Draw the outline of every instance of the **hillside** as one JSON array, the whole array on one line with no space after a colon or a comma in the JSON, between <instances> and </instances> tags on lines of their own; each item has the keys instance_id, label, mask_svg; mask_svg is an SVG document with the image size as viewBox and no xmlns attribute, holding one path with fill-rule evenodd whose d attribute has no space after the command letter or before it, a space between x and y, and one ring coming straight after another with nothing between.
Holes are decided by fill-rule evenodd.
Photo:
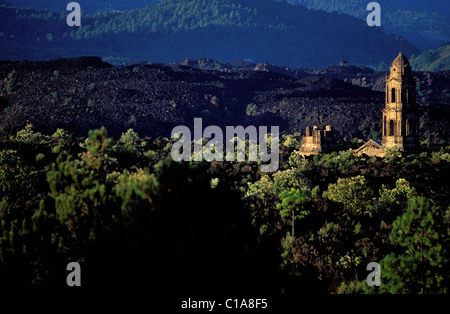
<instances>
[{"instance_id":1,"label":"hillside","mask_svg":"<svg viewBox=\"0 0 450 314\"><path fill-rule=\"evenodd\" d=\"M416 57L411 57L411 63L414 70L421 71L439 71L450 70L450 45L445 45L435 49L425 50L420 54Z\"/></svg>"},{"instance_id":2,"label":"hillside","mask_svg":"<svg viewBox=\"0 0 450 314\"><path fill-rule=\"evenodd\" d=\"M266 62L282 65L312 68L322 67L345 60L352 64L375 65L382 61L389 62L399 49L395 35L388 35L380 28L370 27L362 20L341 14L309 10L303 7L265 0L213 0L206 3L200 0L180 1L169 0L146 8L111 14L104 13L84 16L81 28L69 28L65 22L66 12L40 11L0 6L0 35L4 44L0 54L0 60L23 59L42 60L85 55L98 55L116 64L128 61L179 62L188 57L195 59L206 57L227 62L250 59L258 63ZM403 50L409 55L419 53L418 49L406 42ZM378 49L372 49L375 42Z\"/></svg>"},{"instance_id":3,"label":"hillside","mask_svg":"<svg viewBox=\"0 0 450 314\"><path fill-rule=\"evenodd\" d=\"M365 139L378 138L381 127L381 110L384 105L384 92L380 85L385 73L348 65L341 67L334 66L318 70L293 69L284 73L278 67L266 65L254 65L253 69L234 69L231 63L227 69L217 66L217 70L206 70L183 65L138 64L129 66L114 67L98 58L85 57L42 62L26 61L0 64L0 104L1 108L0 131L9 132L20 129L28 122L33 124L39 132L50 133L61 127L82 137L90 129L106 126L110 135L116 137L131 127L142 136L160 136L169 137L173 127L179 125L192 126L194 117L202 117L204 125L217 125L221 127L228 125L279 125L281 132L304 132L306 126L331 124L335 127L337 138L349 140L355 137ZM448 87L450 83L449 72L419 73L415 75L420 84L419 99L426 101L421 107L422 139L450 139L450 133L447 125L450 119ZM254 103L252 111L248 112L247 106ZM195 62L206 66L205 59ZM299 79L292 77L296 73L303 77Z\"/></svg>"},{"instance_id":4,"label":"hillside","mask_svg":"<svg viewBox=\"0 0 450 314\"><path fill-rule=\"evenodd\" d=\"M414 1L406 0L379 0L382 10L382 26L388 33L391 32L403 36L409 40L415 45L424 48L441 45L442 43L450 40L450 26L449 22L450 14L450 10L447 1L424 1L418 0ZM301 5L314 10L322 10L328 12L337 12L347 14L366 20L368 13L366 9L368 1L362 0L345 1L337 0L288 0L289 3Z\"/></svg>"},{"instance_id":5,"label":"hillside","mask_svg":"<svg viewBox=\"0 0 450 314\"><path fill-rule=\"evenodd\" d=\"M79 3L82 5L82 11L86 13L97 13L98 11L123 10L129 10L137 8L143 8L151 4L156 3L161 1L159 0L138 0L126 1L126 2L118 0L97 0L93 1L84 1ZM65 10L68 3L58 0L43 0L39 1L27 0L0 0L0 4L7 2L15 6L24 8L28 7L41 10L45 9L58 11Z\"/></svg>"}]
</instances>

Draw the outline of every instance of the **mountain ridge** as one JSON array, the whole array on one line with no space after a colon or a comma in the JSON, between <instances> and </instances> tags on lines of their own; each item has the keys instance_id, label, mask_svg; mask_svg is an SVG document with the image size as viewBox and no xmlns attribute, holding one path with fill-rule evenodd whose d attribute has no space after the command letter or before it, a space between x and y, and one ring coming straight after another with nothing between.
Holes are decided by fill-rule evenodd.
<instances>
[{"instance_id":1,"label":"mountain ridge","mask_svg":"<svg viewBox=\"0 0 450 314\"><path fill-rule=\"evenodd\" d=\"M5 46L0 53L0 59L28 59L41 60L88 55L99 55L116 64L125 62L148 61L168 63L181 61L188 57L195 59L207 57L228 62L238 60L251 59L258 63L265 62L300 67L321 67L344 60L354 64L376 65L383 60L387 63L398 50L397 38L393 35L388 35L381 29L369 26L359 19L342 14L311 11L303 7L265 0L229 0L204 2L200 0L169 0L146 8L115 14L100 14L84 17L81 28L70 28L65 23L64 12L41 11L4 7L0 7L2 22L1 33ZM406 54L420 53L415 47L406 41L403 48ZM16 28L20 18L21 28ZM372 49L375 42L379 49Z\"/></svg>"}]
</instances>

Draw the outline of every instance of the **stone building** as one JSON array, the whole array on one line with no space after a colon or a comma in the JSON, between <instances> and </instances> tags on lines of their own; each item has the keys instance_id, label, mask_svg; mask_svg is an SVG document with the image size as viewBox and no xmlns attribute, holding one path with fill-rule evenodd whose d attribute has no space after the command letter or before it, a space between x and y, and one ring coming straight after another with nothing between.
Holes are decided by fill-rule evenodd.
<instances>
[{"instance_id":1,"label":"stone building","mask_svg":"<svg viewBox=\"0 0 450 314\"><path fill-rule=\"evenodd\" d=\"M386 78L385 103L385 107L382 112L382 142L380 143L374 141L370 141L355 151L355 155L359 156L363 154L370 156L384 156L386 150L396 146L401 153L407 153L416 151L419 145L418 128L419 124L418 111L418 107L416 103L416 83L412 74L412 70L408 60L401 52L393 62L390 68L390 74Z\"/></svg>"},{"instance_id":2,"label":"stone building","mask_svg":"<svg viewBox=\"0 0 450 314\"><path fill-rule=\"evenodd\" d=\"M416 102L416 84L409 61L404 55L400 52L393 62L390 68L390 73L386 78L385 103L385 107L382 112L382 142L371 140L353 152L357 156L365 155L370 156L384 157L387 149L397 147L401 154L415 152L419 146L418 126L419 126L418 106ZM299 153L301 155L312 155L320 152L327 153L337 149L333 134L332 126L321 127L315 126L306 128L306 135L302 140L302 144Z\"/></svg>"},{"instance_id":3,"label":"stone building","mask_svg":"<svg viewBox=\"0 0 450 314\"><path fill-rule=\"evenodd\" d=\"M337 149L333 134L332 126L329 125L324 127L315 126L306 128L306 135L302 139L302 144L299 153L300 155L304 155L306 156L316 154L320 152L327 153L333 151Z\"/></svg>"},{"instance_id":4,"label":"stone building","mask_svg":"<svg viewBox=\"0 0 450 314\"><path fill-rule=\"evenodd\" d=\"M418 146L418 107L416 103L416 83L413 76L411 67L407 58L401 52L394 61L390 69L390 74L386 79L386 105L383 111L382 148L384 151L389 148L394 147L398 147L401 152L408 152L415 151Z\"/></svg>"},{"instance_id":5,"label":"stone building","mask_svg":"<svg viewBox=\"0 0 450 314\"><path fill-rule=\"evenodd\" d=\"M371 139L366 143L362 146L353 152L354 155L359 157L363 155L372 156L383 157L386 153L381 149L382 145L380 142Z\"/></svg>"}]
</instances>

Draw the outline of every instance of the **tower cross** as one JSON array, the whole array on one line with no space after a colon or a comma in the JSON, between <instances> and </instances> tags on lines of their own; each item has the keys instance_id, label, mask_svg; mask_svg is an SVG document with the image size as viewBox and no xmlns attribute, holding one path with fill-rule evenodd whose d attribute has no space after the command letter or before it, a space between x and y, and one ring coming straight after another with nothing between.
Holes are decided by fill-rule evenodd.
<instances>
[{"instance_id":1,"label":"tower cross","mask_svg":"<svg viewBox=\"0 0 450 314\"><path fill-rule=\"evenodd\" d=\"M402 37L401 39L400 37L399 41L400 49L400 53L402 53L402 49L403 43L404 42Z\"/></svg>"}]
</instances>

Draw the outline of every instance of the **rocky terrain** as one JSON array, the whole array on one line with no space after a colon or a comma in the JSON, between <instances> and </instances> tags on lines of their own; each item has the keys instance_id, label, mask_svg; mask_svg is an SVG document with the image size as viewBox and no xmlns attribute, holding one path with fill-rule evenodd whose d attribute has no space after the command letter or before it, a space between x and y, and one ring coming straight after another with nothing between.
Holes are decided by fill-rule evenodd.
<instances>
[{"instance_id":1,"label":"rocky terrain","mask_svg":"<svg viewBox=\"0 0 450 314\"><path fill-rule=\"evenodd\" d=\"M339 139L378 137L381 127L381 111L384 105L384 78L388 72L377 72L365 67L349 65L344 62L318 70L290 68L266 64L254 64L250 62L223 63L209 59L187 60L181 64L137 64L115 67L96 57L81 57L48 61L0 62L0 132L10 133L23 127L27 123L32 123L36 130L46 133L54 132L58 128L63 128L80 136L85 136L88 130L105 126L111 136L116 137L132 127L140 136L169 137L173 126L184 125L192 127L194 117L202 117L204 126L213 125L224 127L228 125L278 125L283 133L304 132L306 126L332 124ZM449 141L450 131L447 126L450 119L449 102L450 72L416 72L421 106L421 139L429 138Z\"/></svg>"}]
</instances>

